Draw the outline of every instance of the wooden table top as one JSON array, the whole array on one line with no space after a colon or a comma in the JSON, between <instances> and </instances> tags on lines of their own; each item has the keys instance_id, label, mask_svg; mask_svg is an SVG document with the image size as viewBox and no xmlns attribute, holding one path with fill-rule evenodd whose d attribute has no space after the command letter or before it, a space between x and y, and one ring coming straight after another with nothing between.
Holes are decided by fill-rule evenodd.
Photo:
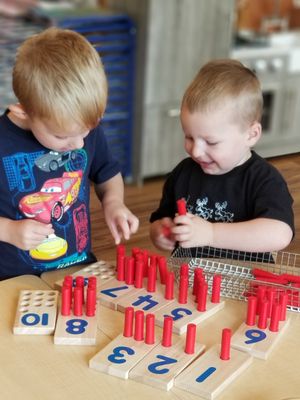
<instances>
[{"instance_id":1,"label":"wooden table top","mask_svg":"<svg viewBox=\"0 0 300 400\"><path fill-rule=\"evenodd\" d=\"M96 346L66 346L53 344L53 336L35 336L13 335L12 330L20 289L49 289L50 285L46 283L48 272L43 278L27 275L0 282L0 330L1 334L0 349L1 368L0 375L1 399L10 400L48 400L84 399L88 400L111 399L152 400L156 397L165 400L195 400L201 398L187 392L174 388L167 392L130 380L123 380L88 368L88 361L123 330L123 314L100 306ZM220 400L279 400L291 398L300 398L300 381L299 377L300 363L300 314L288 312L291 324L277 346L266 361L255 359L248 369L231 384L216 398ZM226 300L225 308L215 315L197 326L197 341L205 344L208 349L220 341L222 328L226 327L236 330L245 319L246 302ZM49 272L48 282L53 282L58 277ZM69 274L70 270L65 270L63 274ZM63 277L60 271L59 278Z\"/></svg>"}]
</instances>

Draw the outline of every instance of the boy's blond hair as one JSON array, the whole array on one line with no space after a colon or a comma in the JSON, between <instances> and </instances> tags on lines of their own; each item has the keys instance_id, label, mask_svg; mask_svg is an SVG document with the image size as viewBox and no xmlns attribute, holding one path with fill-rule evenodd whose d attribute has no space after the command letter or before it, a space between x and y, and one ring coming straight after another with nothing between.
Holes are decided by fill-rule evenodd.
<instances>
[{"instance_id":1,"label":"boy's blond hair","mask_svg":"<svg viewBox=\"0 0 300 400\"><path fill-rule=\"evenodd\" d=\"M49 28L39 34L32 36L23 43L18 50L15 65L13 71L13 89L18 100L28 115L32 118L37 118L54 122L60 128L66 129L70 121L76 122L83 127L91 129L97 125L105 110L107 98L107 82L104 70L98 53L88 41L81 35L73 31L56 28Z\"/></svg>"},{"instance_id":2,"label":"boy's blond hair","mask_svg":"<svg viewBox=\"0 0 300 400\"><path fill-rule=\"evenodd\" d=\"M263 100L260 83L256 76L252 71L236 60L226 59L222 59L209 62L203 66L187 89L183 97L182 106L186 107L190 112L198 111L207 112L228 104L232 105L233 114L232 116L243 124L250 125L255 122L260 122L262 114Z\"/></svg>"}]
</instances>

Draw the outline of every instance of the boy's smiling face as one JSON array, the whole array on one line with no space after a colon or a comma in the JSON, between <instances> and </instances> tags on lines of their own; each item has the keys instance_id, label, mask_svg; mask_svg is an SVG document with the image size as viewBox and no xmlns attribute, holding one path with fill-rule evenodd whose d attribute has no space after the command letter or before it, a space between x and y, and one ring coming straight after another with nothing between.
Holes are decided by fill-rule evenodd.
<instances>
[{"instance_id":1,"label":"boy's smiling face","mask_svg":"<svg viewBox=\"0 0 300 400\"><path fill-rule=\"evenodd\" d=\"M181 111L181 122L185 137L185 150L191 157L202 169L205 173L213 175L221 175L227 173L237 166L243 164L251 155L251 148L256 143L260 136L261 130L260 124L255 122L249 128L242 128L242 124L234 121L232 116L234 108L224 105L212 111L205 112L199 111L190 112L184 105Z\"/></svg>"}]
</instances>

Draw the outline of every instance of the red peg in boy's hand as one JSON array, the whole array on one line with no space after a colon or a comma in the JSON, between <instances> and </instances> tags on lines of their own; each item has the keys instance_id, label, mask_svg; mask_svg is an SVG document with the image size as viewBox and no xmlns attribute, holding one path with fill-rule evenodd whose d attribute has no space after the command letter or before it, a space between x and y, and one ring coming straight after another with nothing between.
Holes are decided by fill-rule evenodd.
<instances>
[{"instance_id":1,"label":"red peg in boy's hand","mask_svg":"<svg viewBox=\"0 0 300 400\"><path fill-rule=\"evenodd\" d=\"M171 228L166 226L165 225L162 229L162 232L165 237L170 237L171 235Z\"/></svg>"},{"instance_id":2,"label":"red peg in boy's hand","mask_svg":"<svg viewBox=\"0 0 300 400\"><path fill-rule=\"evenodd\" d=\"M179 215L185 215L187 213L186 206L186 202L184 198L180 198L182 199L177 200L177 210Z\"/></svg>"},{"instance_id":3,"label":"red peg in boy's hand","mask_svg":"<svg viewBox=\"0 0 300 400\"><path fill-rule=\"evenodd\" d=\"M178 199L176 203L177 205L177 209L178 215L186 215L187 212L186 207L186 202L184 198L180 198L182 199ZM164 225L162 228L162 234L167 238L171 238L172 230L171 232L171 227L169 226Z\"/></svg>"}]
</instances>

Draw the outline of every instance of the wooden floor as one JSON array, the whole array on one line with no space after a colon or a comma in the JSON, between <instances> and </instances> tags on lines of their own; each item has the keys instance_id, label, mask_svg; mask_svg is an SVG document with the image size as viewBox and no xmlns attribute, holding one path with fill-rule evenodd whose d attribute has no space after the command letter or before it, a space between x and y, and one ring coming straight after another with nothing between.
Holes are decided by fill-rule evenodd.
<instances>
[{"instance_id":1,"label":"wooden floor","mask_svg":"<svg viewBox=\"0 0 300 400\"><path fill-rule=\"evenodd\" d=\"M149 225L149 217L152 211L156 209L161 195L161 191L164 180L163 178L155 178L157 179L146 180L143 186L126 185L125 190L125 199L127 205L140 220L140 227L138 233L133 236L126 244L126 248L130 251L132 247L138 247L152 251L157 251L151 243L148 235ZM300 154L298 154L273 158L268 160L282 173L287 182L291 193L294 199L294 206L296 233L295 238L285 251L300 253ZM98 259L110 260L114 257L115 251L115 247L114 243L103 218L100 205L94 193L91 194L91 214L92 226L93 248L94 252ZM162 254L168 255L168 253L158 252Z\"/></svg>"}]
</instances>

